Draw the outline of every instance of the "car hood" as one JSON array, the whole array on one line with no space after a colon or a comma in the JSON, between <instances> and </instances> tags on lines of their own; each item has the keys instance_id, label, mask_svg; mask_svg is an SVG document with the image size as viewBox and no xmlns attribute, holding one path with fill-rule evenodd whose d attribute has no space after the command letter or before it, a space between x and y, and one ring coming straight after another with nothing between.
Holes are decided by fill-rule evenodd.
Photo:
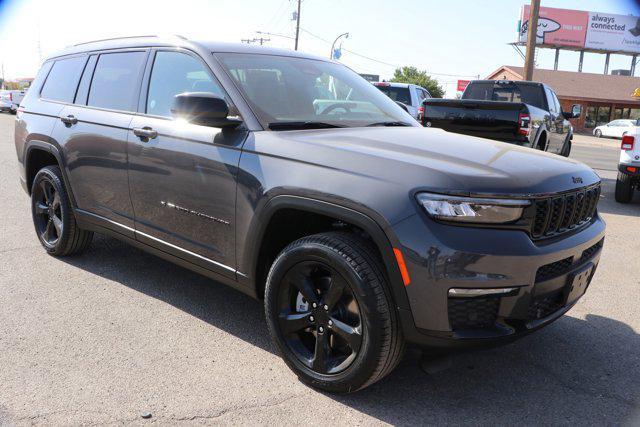
<instances>
[{"instance_id":1,"label":"car hood","mask_svg":"<svg viewBox=\"0 0 640 427\"><path fill-rule=\"evenodd\" d=\"M598 175L590 168L581 162L533 149L486 139L451 133L440 129L416 127L372 127L368 128L354 128L269 132L271 137L286 141L276 145L284 150L280 155L325 167L335 168L352 174L369 176L375 179L396 183L410 190L424 190L438 192L453 192L462 194L527 195L552 194L590 185L600 181Z\"/></svg>"}]
</instances>

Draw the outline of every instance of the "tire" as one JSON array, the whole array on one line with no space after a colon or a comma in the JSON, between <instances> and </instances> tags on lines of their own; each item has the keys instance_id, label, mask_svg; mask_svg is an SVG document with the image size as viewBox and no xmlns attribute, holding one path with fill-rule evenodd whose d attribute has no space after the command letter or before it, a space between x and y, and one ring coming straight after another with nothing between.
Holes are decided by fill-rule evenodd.
<instances>
[{"instance_id":1,"label":"tire","mask_svg":"<svg viewBox=\"0 0 640 427\"><path fill-rule=\"evenodd\" d=\"M57 256L66 256L79 253L86 249L92 240L93 232L83 230L78 227L64 183L59 166L47 166L38 171L33 182L31 192L31 199L32 215L36 233L41 244L49 254Z\"/></svg>"},{"instance_id":2,"label":"tire","mask_svg":"<svg viewBox=\"0 0 640 427\"><path fill-rule=\"evenodd\" d=\"M620 172L618 173L615 190L615 200L619 203L627 203L631 202L633 195L634 188L633 187L630 176Z\"/></svg>"},{"instance_id":3,"label":"tire","mask_svg":"<svg viewBox=\"0 0 640 427\"><path fill-rule=\"evenodd\" d=\"M596 130L594 134L596 138L601 138L602 134L601 130L597 129L599 130Z\"/></svg>"},{"instance_id":4,"label":"tire","mask_svg":"<svg viewBox=\"0 0 640 427\"><path fill-rule=\"evenodd\" d=\"M17 110L15 110L11 109L10 112L10 114L15 115L17 114Z\"/></svg>"},{"instance_id":5,"label":"tire","mask_svg":"<svg viewBox=\"0 0 640 427\"><path fill-rule=\"evenodd\" d=\"M563 145L560 155L565 157L569 157L571 150L572 146L571 141L567 139Z\"/></svg>"},{"instance_id":6,"label":"tire","mask_svg":"<svg viewBox=\"0 0 640 427\"><path fill-rule=\"evenodd\" d=\"M288 245L275 259L268 274L265 292L265 311L270 334L286 363L302 381L313 387L329 392L342 393L355 392L383 378L396 367L404 352L404 340L382 265L373 246L366 240L352 234L341 232L330 232L301 238ZM320 344L323 351L316 350ZM314 298L318 305L313 307Z\"/></svg>"}]
</instances>

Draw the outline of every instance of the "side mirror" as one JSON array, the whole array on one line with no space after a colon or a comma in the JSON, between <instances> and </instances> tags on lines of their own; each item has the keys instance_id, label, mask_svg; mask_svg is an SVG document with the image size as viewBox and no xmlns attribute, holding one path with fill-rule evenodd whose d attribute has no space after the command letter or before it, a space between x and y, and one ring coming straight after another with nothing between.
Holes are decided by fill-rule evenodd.
<instances>
[{"instance_id":1,"label":"side mirror","mask_svg":"<svg viewBox=\"0 0 640 427\"><path fill-rule=\"evenodd\" d=\"M567 113L563 113L563 115L568 119L580 118L582 111L582 106L579 104L573 104L571 108L571 112Z\"/></svg>"},{"instance_id":2,"label":"side mirror","mask_svg":"<svg viewBox=\"0 0 640 427\"><path fill-rule=\"evenodd\" d=\"M181 118L191 123L205 126L225 128L230 127L237 127L243 122L235 118L229 118L229 106L223 98L208 92L187 92L175 95L171 112L174 118Z\"/></svg>"}]
</instances>

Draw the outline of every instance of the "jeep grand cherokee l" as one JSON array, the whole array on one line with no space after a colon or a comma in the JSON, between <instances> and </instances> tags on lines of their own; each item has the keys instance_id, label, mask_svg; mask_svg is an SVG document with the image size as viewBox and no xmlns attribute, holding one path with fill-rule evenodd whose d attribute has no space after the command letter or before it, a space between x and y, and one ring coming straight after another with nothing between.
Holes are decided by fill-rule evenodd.
<instances>
[{"instance_id":1,"label":"jeep grand cherokee l","mask_svg":"<svg viewBox=\"0 0 640 427\"><path fill-rule=\"evenodd\" d=\"M15 139L23 186L30 196L36 233L45 250L56 257L79 253L90 244L93 232L106 233L263 300L269 331L286 364L305 382L331 392L353 392L381 379L396 366L407 344L443 351L506 343L553 321L568 311L585 292L599 261L605 227L597 211L601 180L590 168L574 160L499 142L423 128L387 96L342 64L300 53L252 46L145 37L93 42L74 46L46 60L17 114Z\"/></svg>"}]
</instances>

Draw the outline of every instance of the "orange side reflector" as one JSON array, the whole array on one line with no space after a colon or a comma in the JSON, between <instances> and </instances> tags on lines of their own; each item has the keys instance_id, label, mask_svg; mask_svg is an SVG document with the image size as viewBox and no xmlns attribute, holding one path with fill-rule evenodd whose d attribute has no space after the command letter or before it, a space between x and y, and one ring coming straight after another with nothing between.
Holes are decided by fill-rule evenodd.
<instances>
[{"instance_id":1,"label":"orange side reflector","mask_svg":"<svg viewBox=\"0 0 640 427\"><path fill-rule=\"evenodd\" d=\"M637 169L636 167L626 167L627 171L634 173L638 170Z\"/></svg>"},{"instance_id":2,"label":"orange side reflector","mask_svg":"<svg viewBox=\"0 0 640 427\"><path fill-rule=\"evenodd\" d=\"M402 252L398 249L397 248L393 248L394 253L398 266L400 270L403 282L405 286L408 286L411 282L411 280L404 260Z\"/></svg>"}]
</instances>

